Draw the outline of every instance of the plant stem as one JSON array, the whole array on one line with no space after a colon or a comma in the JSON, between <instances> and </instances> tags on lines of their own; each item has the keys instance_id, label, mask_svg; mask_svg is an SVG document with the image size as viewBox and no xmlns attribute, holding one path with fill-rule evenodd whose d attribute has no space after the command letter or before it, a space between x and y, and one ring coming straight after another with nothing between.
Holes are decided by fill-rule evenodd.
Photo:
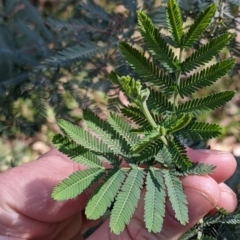
<instances>
[{"instance_id":1,"label":"plant stem","mask_svg":"<svg viewBox=\"0 0 240 240\"><path fill-rule=\"evenodd\" d=\"M178 92L175 92L174 96L173 107L173 108L175 112L177 105L178 107L178 94L179 96ZM179 70L176 77L177 86L181 85L180 84L181 76L181 70ZM180 64L182 60L183 50L184 49L180 49L179 58L179 64Z\"/></svg>"},{"instance_id":2,"label":"plant stem","mask_svg":"<svg viewBox=\"0 0 240 240\"><path fill-rule=\"evenodd\" d=\"M144 115L149 122L152 127L156 129L158 127L151 115L151 113L150 113L146 103L146 101L142 102L140 102L139 105L140 108L144 114Z\"/></svg>"}]
</instances>

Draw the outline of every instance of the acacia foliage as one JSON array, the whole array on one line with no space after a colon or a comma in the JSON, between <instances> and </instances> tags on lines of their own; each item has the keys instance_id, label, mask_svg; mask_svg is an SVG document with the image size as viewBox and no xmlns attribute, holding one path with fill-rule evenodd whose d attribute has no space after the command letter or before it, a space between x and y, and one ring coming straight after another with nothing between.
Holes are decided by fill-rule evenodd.
<instances>
[{"instance_id":1,"label":"acacia foliage","mask_svg":"<svg viewBox=\"0 0 240 240\"><path fill-rule=\"evenodd\" d=\"M143 40L148 51L148 57L141 48L135 48L125 41L120 43L121 52L131 67L135 71L135 75L123 75L113 71L108 78L119 87L129 99L130 105L122 107L120 113L110 113L107 120L103 120L89 110L83 110L83 118L86 128L80 127L62 119L57 121L65 136L58 134L53 137L54 146L75 161L88 167L86 170L75 172L61 182L53 189L52 196L55 200L66 200L76 197L99 180L100 183L88 201L85 213L88 219L97 219L102 216L113 203L110 218L110 230L116 234L120 234L129 223L138 204L142 188L146 185L146 192L144 200L144 222L148 231L156 233L161 231L165 214L165 207L166 196L168 197L172 206L176 218L183 226L189 222L188 215L187 200L179 177L193 174L202 175L214 172L214 166L202 164L193 164L186 154L186 150L183 144L184 140L204 140L221 135L221 129L219 125L196 121L199 115L223 105L234 96L234 91L225 91L216 93L200 98L193 98L192 94L200 89L213 84L220 78L231 71L236 61L231 58L209 65L211 60L215 58L215 52L219 53L235 36L229 32L217 37L225 44L214 45L216 38L210 40L204 45L205 50L199 49L195 50L193 46L200 38L213 19L217 8L217 4L212 4L199 14L195 21L185 32L181 12L176 0L169 0L166 9L166 19L170 42L165 38L154 25L150 18L142 11L137 12L139 29ZM184 53L191 48L193 52L188 58L184 59ZM184 79L182 78L190 65L192 70ZM180 101L185 97L189 97L184 102Z\"/></svg>"}]
</instances>

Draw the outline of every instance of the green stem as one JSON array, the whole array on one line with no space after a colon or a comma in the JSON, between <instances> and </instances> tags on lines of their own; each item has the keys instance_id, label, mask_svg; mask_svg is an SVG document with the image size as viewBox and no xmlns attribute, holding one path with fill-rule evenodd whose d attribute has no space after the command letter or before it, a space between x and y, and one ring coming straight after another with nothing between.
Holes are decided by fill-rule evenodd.
<instances>
[{"instance_id":1,"label":"green stem","mask_svg":"<svg viewBox=\"0 0 240 240\"><path fill-rule=\"evenodd\" d=\"M179 96L178 92L175 92L174 97L173 105L174 111L175 111L178 105L178 96ZM181 76L181 70L179 70L176 77L177 86L181 85L180 84ZM180 64L182 60L183 50L183 49L180 49L179 58L179 62Z\"/></svg>"},{"instance_id":2,"label":"green stem","mask_svg":"<svg viewBox=\"0 0 240 240\"><path fill-rule=\"evenodd\" d=\"M158 126L155 122L151 115L147 106L146 101L142 102L140 102L139 105L140 108L144 114L144 115L149 122L150 124L153 128L157 128Z\"/></svg>"}]
</instances>

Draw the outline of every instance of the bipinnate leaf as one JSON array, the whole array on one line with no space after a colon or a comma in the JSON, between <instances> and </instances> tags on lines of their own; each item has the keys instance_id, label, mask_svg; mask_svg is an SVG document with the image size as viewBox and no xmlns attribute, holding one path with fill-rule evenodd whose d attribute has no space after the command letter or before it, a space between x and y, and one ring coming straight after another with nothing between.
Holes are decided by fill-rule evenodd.
<instances>
[{"instance_id":1,"label":"bipinnate leaf","mask_svg":"<svg viewBox=\"0 0 240 240\"><path fill-rule=\"evenodd\" d=\"M105 168L101 167L97 168L94 168L83 170L78 171L73 173L67 178L66 178L56 186L53 190L52 195L53 199L58 200L66 200L74 198L79 195L87 188L93 184L104 174L105 170Z\"/></svg>"},{"instance_id":2,"label":"bipinnate leaf","mask_svg":"<svg viewBox=\"0 0 240 240\"><path fill-rule=\"evenodd\" d=\"M114 204L113 210L112 210L110 218L110 227L112 232L116 234L120 234L123 231L126 224L129 224L131 218L137 206L140 196L141 189L143 184L143 180L145 173L143 170L136 167L133 167L129 173L121 189L116 198L116 202Z\"/></svg>"},{"instance_id":3,"label":"bipinnate leaf","mask_svg":"<svg viewBox=\"0 0 240 240\"><path fill-rule=\"evenodd\" d=\"M167 194L171 203L173 209L175 213L175 217L182 225L186 225L187 224L189 220L188 215L187 200L186 196L183 191L183 188L182 183L178 176L175 175L174 171L170 171L166 169L161 170L163 173L165 184L167 188Z\"/></svg>"},{"instance_id":4,"label":"bipinnate leaf","mask_svg":"<svg viewBox=\"0 0 240 240\"><path fill-rule=\"evenodd\" d=\"M216 109L217 108L223 105L227 102L231 100L235 93L234 91L223 91L225 92L221 92L213 94L212 94L206 97L193 99L185 102L179 105L176 111L178 113L190 113L194 118L194 116L198 116L210 110Z\"/></svg>"},{"instance_id":5,"label":"bipinnate leaf","mask_svg":"<svg viewBox=\"0 0 240 240\"><path fill-rule=\"evenodd\" d=\"M180 64L182 73L188 73L194 70L199 67L203 66L213 59L222 49L228 45L230 41L234 38L235 35L228 32L227 32L210 40L208 43L203 45L197 50L193 53Z\"/></svg>"},{"instance_id":6,"label":"bipinnate leaf","mask_svg":"<svg viewBox=\"0 0 240 240\"><path fill-rule=\"evenodd\" d=\"M110 171L104 180L104 182L98 187L97 188L93 195L89 200L86 207L85 212L86 215L88 219L97 219L102 216L111 205L125 177L125 172L122 170L117 168Z\"/></svg>"},{"instance_id":7,"label":"bipinnate leaf","mask_svg":"<svg viewBox=\"0 0 240 240\"><path fill-rule=\"evenodd\" d=\"M165 196L166 198L165 185L163 179L162 173L159 169L155 169L151 166L147 175L146 180L146 190L144 209L144 219L146 227L147 228L149 232L153 232L156 233L161 232L163 224L163 220L165 215Z\"/></svg>"},{"instance_id":8,"label":"bipinnate leaf","mask_svg":"<svg viewBox=\"0 0 240 240\"><path fill-rule=\"evenodd\" d=\"M174 72L177 68L178 63L173 51L172 50L164 39L159 32L159 31L153 24L149 17L144 13L140 11L138 13L138 22L141 34L145 43L148 48L149 52L155 57L164 68L170 72Z\"/></svg>"},{"instance_id":9,"label":"bipinnate leaf","mask_svg":"<svg viewBox=\"0 0 240 240\"><path fill-rule=\"evenodd\" d=\"M167 27L169 35L163 37L160 30L156 28L150 18L144 12L138 11L138 23L141 35L145 44L141 50L135 48L124 42L119 43L123 55L137 75L120 75L111 71L109 78L129 99L129 105L121 107L121 115L114 113L108 114L107 120L103 120L88 110L83 110L83 115L87 128L82 128L62 119L57 122L67 136L57 135L53 136L53 143L58 150L65 154L77 163L85 165L87 169L75 172L61 182L53 189L52 197L57 200L65 200L74 198L80 194L87 188L99 182L88 202L85 211L87 218L95 220L102 216L110 207L114 203L111 213L109 226L111 231L116 234L120 234L129 223L137 207L144 183L147 189L144 200L144 223L149 232L158 233L162 230L166 207L166 197L168 197L176 218L183 226L189 222L186 196L184 192L181 177L192 175L204 175L213 173L216 166L199 163L192 163L187 155L186 148L182 143L186 140L205 140L218 136L221 132L219 125L196 121L198 116L210 110L216 109L232 99L235 91L227 91L215 93L201 98L195 98L191 96L194 92L211 85L230 71L235 63L234 59L211 62L230 41L234 38L234 34L226 33L212 39L207 39L206 43L194 50L196 42L202 39L203 33L211 22L217 9L217 4L211 4L198 16L193 24L185 31L181 13L177 0L168 0L166 12ZM239 216L228 218L224 217L220 209L218 216L203 217L205 222L195 226L191 233L183 235L183 240L196 236L210 239L207 232L198 232L199 227L214 225L220 222L227 225L240 223ZM103 168L102 161L106 161L108 168ZM182 101L178 97L187 98Z\"/></svg>"},{"instance_id":10,"label":"bipinnate leaf","mask_svg":"<svg viewBox=\"0 0 240 240\"><path fill-rule=\"evenodd\" d=\"M192 24L183 39L183 46L185 49L189 49L201 36L204 30L207 28L215 14L217 7L217 5L215 4L211 4L203 11L198 15L197 20L196 18L193 24Z\"/></svg>"},{"instance_id":11,"label":"bipinnate leaf","mask_svg":"<svg viewBox=\"0 0 240 240\"><path fill-rule=\"evenodd\" d=\"M195 73L192 75L187 79L181 82L178 88L179 93L182 98L184 98L184 96L188 96L192 94L202 88L211 85L220 78L222 77L226 74L232 69L235 64L235 59L228 59L221 61L207 68Z\"/></svg>"},{"instance_id":12,"label":"bipinnate leaf","mask_svg":"<svg viewBox=\"0 0 240 240\"><path fill-rule=\"evenodd\" d=\"M169 0L167 5L166 12L166 17L167 27L171 37L174 43L175 47L181 47L182 38L184 33L183 32L183 25L182 18L181 14L180 9L177 4L176 0Z\"/></svg>"},{"instance_id":13,"label":"bipinnate leaf","mask_svg":"<svg viewBox=\"0 0 240 240\"><path fill-rule=\"evenodd\" d=\"M53 139L52 137L52 142L57 149L64 154L65 154L73 161L82 164L91 168L96 168L101 166L101 163L97 156L92 153L88 150L72 141L71 141L66 137L63 136L59 134L58 135L54 135Z\"/></svg>"}]
</instances>

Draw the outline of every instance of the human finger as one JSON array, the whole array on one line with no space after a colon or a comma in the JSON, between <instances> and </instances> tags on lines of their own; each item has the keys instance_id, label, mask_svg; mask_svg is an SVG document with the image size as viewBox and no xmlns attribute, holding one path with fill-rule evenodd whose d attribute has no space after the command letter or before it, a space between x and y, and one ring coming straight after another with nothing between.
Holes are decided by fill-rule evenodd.
<instances>
[{"instance_id":1,"label":"human finger","mask_svg":"<svg viewBox=\"0 0 240 240\"><path fill-rule=\"evenodd\" d=\"M203 163L212 165L216 166L213 173L208 175L217 181L216 182L220 183L225 181L232 176L236 169L237 165L236 161L234 157L231 153L214 150L204 149L199 150L195 150L188 148L187 149L187 153L189 158L194 162Z\"/></svg>"}]
</instances>

